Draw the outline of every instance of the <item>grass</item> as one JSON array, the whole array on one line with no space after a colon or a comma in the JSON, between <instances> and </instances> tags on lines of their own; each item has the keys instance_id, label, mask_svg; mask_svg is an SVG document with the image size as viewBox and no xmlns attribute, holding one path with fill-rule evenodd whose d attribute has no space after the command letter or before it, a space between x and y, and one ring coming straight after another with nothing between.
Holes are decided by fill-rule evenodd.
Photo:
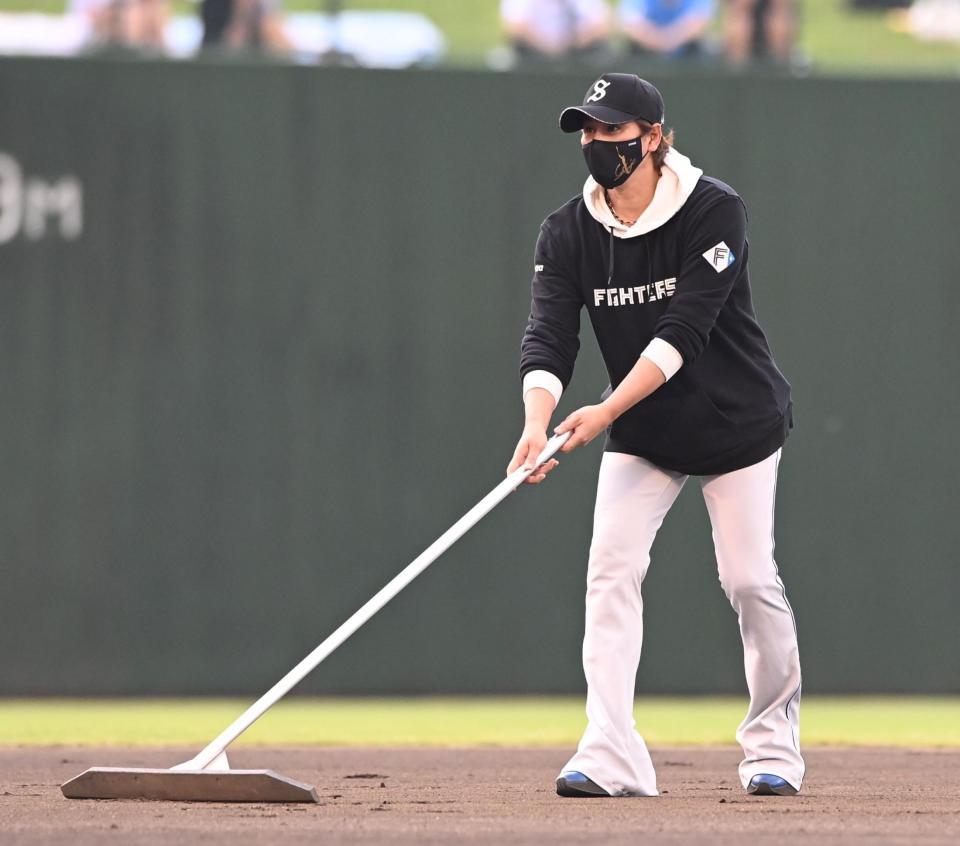
<instances>
[{"instance_id":1,"label":"grass","mask_svg":"<svg viewBox=\"0 0 960 846\"><path fill-rule=\"evenodd\" d=\"M248 745L460 746L569 746L577 742L585 723L582 698L574 697L340 699L294 698L279 704L238 742ZM140 700L0 699L0 745L202 746L229 724L250 703L227 699L144 699ZM809 697L802 706L802 739L806 745L875 745L921 747L960 747L960 697ZM638 725L650 745L713 745L734 743L734 732L746 709L746 701L736 698L638 698L635 711Z\"/></svg>"},{"instance_id":2,"label":"grass","mask_svg":"<svg viewBox=\"0 0 960 846\"><path fill-rule=\"evenodd\" d=\"M802 0L801 47L820 71L862 72L868 71L945 74L955 76L960 75L960 43L922 42L908 34L896 31L890 26L891 16L883 11L858 11L849 9L848 0Z\"/></svg>"},{"instance_id":3,"label":"grass","mask_svg":"<svg viewBox=\"0 0 960 846\"><path fill-rule=\"evenodd\" d=\"M851 10L848 0L799 0L801 19L800 47L813 64L815 73L878 73L960 75L960 44L922 42L891 27L887 12ZM344 7L350 9L414 10L424 13L445 33L449 49L449 60L455 64L478 65L484 63L488 52L502 42L497 0L346 0ZM64 8L65 0L0 0L0 11L39 11L59 14ZM323 0L284 0L285 10L317 10L323 6ZM197 6L188 0L175 0L175 7L180 14L195 14Z\"/></svg>"}]
</instances>

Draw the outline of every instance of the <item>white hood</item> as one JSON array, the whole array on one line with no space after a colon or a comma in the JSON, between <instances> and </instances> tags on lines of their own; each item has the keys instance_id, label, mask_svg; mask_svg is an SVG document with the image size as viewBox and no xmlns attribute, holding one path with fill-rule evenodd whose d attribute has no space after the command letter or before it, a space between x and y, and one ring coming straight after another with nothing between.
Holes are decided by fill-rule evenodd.
<instances>
[{"instance_id":1,"label":"white hood","mask_svg":"<svg viewBox=\"0 0 960 846\"><path fill-rule=\"evenodd\" d=\"M591 176L587 178L583 191L584 202L591 215L616 237L629 238L647 233L663 225L677 213L691 194L703 171L693 166L689 159L672 147L666 154L660 176L651 202L634 224L628 228L616 220L606 203L603 188Z\"/></svg>"}]
</instances>

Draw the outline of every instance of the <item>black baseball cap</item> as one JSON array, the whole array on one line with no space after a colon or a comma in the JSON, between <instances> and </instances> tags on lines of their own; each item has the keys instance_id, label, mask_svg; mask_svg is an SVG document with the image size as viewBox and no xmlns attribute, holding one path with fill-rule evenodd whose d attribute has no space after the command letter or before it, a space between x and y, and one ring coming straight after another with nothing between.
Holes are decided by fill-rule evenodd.
<instances>
[{"instance_id":1,"label":"black baseball cap","mask_svg":"<svg viewBox=\"0 0 960 846\"><path fill-rule=\"evenodd\" d=\"M569 133L581 130L585 119L590 118L609 124L618 124L640 119L652 124L664 122L664 102L659 90L651 83L634 74L606 73L599 77L588 89L580 106L572 106L564 109L560 116L560 129Z\"/></svg>"}]
</instances>

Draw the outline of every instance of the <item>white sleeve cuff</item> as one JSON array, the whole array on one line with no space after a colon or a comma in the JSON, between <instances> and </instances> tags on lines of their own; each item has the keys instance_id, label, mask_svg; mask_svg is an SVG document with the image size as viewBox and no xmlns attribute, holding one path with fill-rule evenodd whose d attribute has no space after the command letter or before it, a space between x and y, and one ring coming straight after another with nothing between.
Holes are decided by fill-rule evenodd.
<instances>
[{"instance_id":1,"label":"white sleeve cuff","mask_svg":"<svg viewBox=\"0 0 960 846\"><path fill-rule=\"evenodd\" d=\"M558 405L563 391L563 387L560 379L550 372L543 370L535 370L527 373L524 377L522 385L522 396L525 397L528 391L534 388L541 388L547 390L553 397L556 405Z\"/></svg>"},{"instance_id":2,"label":"white sleeve cuff","mask_svg":"<svg viewBox=\"0 0 960 846\"><path fill-rule=\"evenodd\" d=\"M683 360L681 354L671 344L660 338L653 338L641 354L641 357L647 358L661 370L666 380L669 381L683 365Z\"/></svg>"}]
</instances>

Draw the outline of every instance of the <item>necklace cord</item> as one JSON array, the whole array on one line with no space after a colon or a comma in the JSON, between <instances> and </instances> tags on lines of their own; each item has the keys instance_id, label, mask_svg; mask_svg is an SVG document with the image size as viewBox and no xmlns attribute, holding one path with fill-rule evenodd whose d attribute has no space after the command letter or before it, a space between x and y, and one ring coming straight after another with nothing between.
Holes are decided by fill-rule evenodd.
<instances>
[{"instance_id":1,"label":"necklace cord","mask_svg":"<svg viewBox=\"0 0 960 846\"><path fill-rule=\"evenodd\" d=\"M614 208L608 192L605 189L604 193L604 197L607 205L611 213L620 224L628 228L632 226L637 221L628 221L620 217L617 213Z\"/></svg>"}]
</instances>

